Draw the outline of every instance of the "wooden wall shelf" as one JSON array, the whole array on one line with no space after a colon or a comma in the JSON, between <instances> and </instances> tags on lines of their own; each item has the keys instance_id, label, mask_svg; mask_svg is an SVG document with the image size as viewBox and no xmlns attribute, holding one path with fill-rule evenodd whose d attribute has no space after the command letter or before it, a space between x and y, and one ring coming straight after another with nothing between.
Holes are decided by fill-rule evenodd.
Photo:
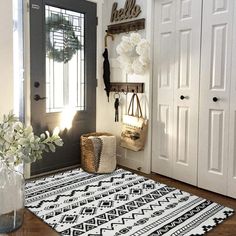
<instances>
[{"instance_id":1,"label":"wooden wall shelf","mask_svg":"<svg viewBox=\"0 0 236 236\"><path fill-rule=\"evenodd\" d=\"M144 83L127 83L123 82L125 83L119 82L113 82L111 83L110 92L116 92L133 93L144 93Z\"/></svg>"},{"instance_id":2,"label":"wooden wall shelf","mask_svg":"<svg viewBox=\"0 0 236 236\"><path fill-rule=\"evenodd\" d=\"M145 29L145 18L141 19L140 19L132 21L125 22L116 24L108 25L108 27L107 32L111 34L127 33L131 31L136 31L140 30Z\"/></svg>"}]
</instances>

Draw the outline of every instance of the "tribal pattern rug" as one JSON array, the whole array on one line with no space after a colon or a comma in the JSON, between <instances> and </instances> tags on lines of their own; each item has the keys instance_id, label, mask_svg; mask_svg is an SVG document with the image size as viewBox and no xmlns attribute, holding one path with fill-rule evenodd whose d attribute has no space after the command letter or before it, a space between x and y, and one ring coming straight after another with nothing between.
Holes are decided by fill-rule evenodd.
<instances>
[{"instance_id":1,"label":"tribal pattern rug","mask_svg":"<svg viewBox=\"0 0 236 236\"><path fill-rule=\"evenodd\" d=\"M74 169L74 170L27 182L25 187L26 199L25 205L28 209L62 235L67 235L71 236L80 235L99 236L97 235L111 236L130 235L134 236L159 235L170 236L189 235L203 235L235 212L231 209L220 205L214 202L192 195L189 193L173 188L122 169L119 169L110 174L96 175L87 173L80 169Z\"/></svg>"}]
</instances>

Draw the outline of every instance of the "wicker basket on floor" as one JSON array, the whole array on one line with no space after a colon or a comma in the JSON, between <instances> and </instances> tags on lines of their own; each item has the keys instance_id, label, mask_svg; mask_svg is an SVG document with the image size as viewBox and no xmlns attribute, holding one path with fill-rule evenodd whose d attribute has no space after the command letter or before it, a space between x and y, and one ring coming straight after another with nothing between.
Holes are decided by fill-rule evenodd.
<instances>
[{"instance_id":1,"label":"wicker basket on floor","mask_svg":"<svg viewBox=\"0 0 236 236\"><path fill-rule=\"evenodd\" d=\"M82 135L80 139L81 151L81 162L83 170L90 173L98 173L96 169L95 162L95 153L93 143L91 139L89 139L89 137L94 136L94 137L105 136L113 136L112 134L103 132L93 132L95 133L90 133Z\"/></svg>"}]
</instances>

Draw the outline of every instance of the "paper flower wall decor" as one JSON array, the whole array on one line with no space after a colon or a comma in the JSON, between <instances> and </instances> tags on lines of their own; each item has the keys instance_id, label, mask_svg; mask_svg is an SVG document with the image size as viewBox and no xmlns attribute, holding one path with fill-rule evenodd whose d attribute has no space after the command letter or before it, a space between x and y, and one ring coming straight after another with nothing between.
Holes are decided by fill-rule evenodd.
<instances>
[{"instance_id":1,"label":"paper flower wall decor","mask_svg":"<svg viewBox=\"0 0 236 236\"><path fill-rule=\"evenodd\" d=\"M150 60L149 55L149 51L150 47L149 43L146 39L142 39L140 34L138 33L131 33L129 37L127 36L123 36L121 41L117 47L116 50L119 56L118 56L117 60L119 61L120 65L121 68L127 72L125 73L131 74L135 73L136 74L144 74L145 72L148 68Z\"/></svg>"}]
</instances>

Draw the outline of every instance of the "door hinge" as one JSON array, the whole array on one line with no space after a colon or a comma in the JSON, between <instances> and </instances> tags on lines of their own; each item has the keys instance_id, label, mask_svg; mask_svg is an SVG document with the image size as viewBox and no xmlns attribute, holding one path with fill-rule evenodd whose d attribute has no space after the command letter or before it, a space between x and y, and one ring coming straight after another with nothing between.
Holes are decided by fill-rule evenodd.
<instances>
[{"instance_id":1,"label":"door hinge","mask_svg":"<svg viewBox=\"0 0 236 236\"><path fill-rule=\"evenodd\" d=\"M98 25L98 17L96 17L96 25Z\"/></svg>"}]
</instances>

